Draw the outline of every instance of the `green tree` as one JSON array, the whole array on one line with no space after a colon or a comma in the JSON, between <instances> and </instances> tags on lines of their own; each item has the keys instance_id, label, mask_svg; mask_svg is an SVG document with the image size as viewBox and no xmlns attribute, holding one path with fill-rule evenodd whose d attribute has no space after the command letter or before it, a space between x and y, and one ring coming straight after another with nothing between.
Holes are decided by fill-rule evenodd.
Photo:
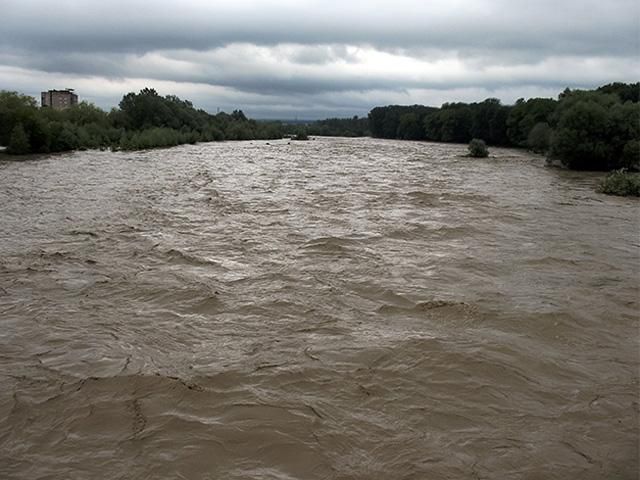
<instances>
[{"instance_id":1,"label":"green tree","mask_svg":"<svg viewBox=\"0 0 640 480\"><path fill-rule=\"evenodd\" d=\"M425 138L424 129L416 113L405 113L400 116L397 132L397 138L407 140L421 140Z\"/></svg>"},{"instance_id":2,"label":"green tree","mask_svg":"<svg viewBox=\"0 0 640 480\"><path fill-rule=\"evenodd\" d=\"M423 129L424 121L424 117L437 109L420 105L405 106L392 105L384 107L377 107L372 110L369 115L369 125L371 134L375 137L392 139L399 138L400 134L415 137L414 139L419 139L426 138ZM401 120L405 114L412 114L416 117L405 117L403 126L400 129ZM417 125L413 121L417 121Z\"/></svg>"},{"instance_id":3,"label":"green tree","mask_svg":"<svg viewBox=\"0 0 640 480\"><path fill-rule=\"evenodd\" d=\"M82 146L79 142L75 126L68 122L60 123L62 122L52 122L49 126L51 134L50 150L53 152L69 151Z\"/></svg>"},{"instance_id":4,"label":"green tree","mask_svg":"<svg viewBox=\"0 0 640 480\"><path fill-rule=\"evenodd\" d=\"M630 140L625 144L620 162L622 167L627 169L640 170L640 140Z\"/></svg>"},{"instance_id":5,"label":"green tree","mask_svg":"<svg viewBox=\"0 0 640 480\"><path fill-rule=\"evenodd\" d=\"M550 156L561 160L563 164L572 169L591 170L610 170L624 167L631 159L625 155L626 145L630 142L640 139L640 105L632 102L622 104L618 95L589 91L566 91L561 95L559 104L554 115L555 127L551 140Z\"/></svg>"},{"instance_id":6,"label":"green tree","mask_svg":"<svg viewBox=\"0 0 640 480\"><path fill-rule=\"evenodd\" d=\"M391 106L387 111L384 118L383 125L383 129L382 134L383 138L393 139L397 138L398 129L401 113L401 109L395 106Z\"/></svg>"},{"instance_id":7,"label":"green tree","mask_svg":"<svg viewBox=\"0 0 640 480\"><path fill-rule=\"evenodd\" d=\"M31 122L38 114L35 98L10 91L0 91L0 145L8 145L14 129L18 124L22 124L22 128L26 131L27 123Z\"/></svg>"},{"instance_id":8,"label":"green tree","mask_svg":"<svg viewBox=\"0 0 640 480\"><path fill-rule=\"evenodd\" d=\"M138 94L130 93L124 96L119 105L124 115L125 125L129 128L140 130L153 127L180 127L168 104L173 100L165 100L159 96L155 89L143 88Z\"/></svg>"},{"instance_id":9,"label":"green tree","mask_svg":"<svg viewBox=\"0 0 640 480\"><path fill-rule=\"evenodd\" d=\"M607 85L602 86L597 89L598 92L617 95L622 103L629 101L637 104L640 100L640 81L633 84L627 84L619 82L615 82Z\"/></svg>"},{"instance_id":10,"label":"green tree","mask_svg":"<svg viewBox=\"0 0 640 480\"><path fill-rule=\"evenodd\" d=\"M441 110L436 110L426 115L423 121L423 123L425 134L425 139L433 141L442 141L442 137L443 123L442 119Z\"/></svg>"},{"instance_id":11,"label":"green tree","mask_svg":"<svg viewBox=\"0 0 640 480\"><path fill-rule=\"evenodd\" d=\"M332 118L316 121L307 126L309 135L324 136L359 137L371 135L369 128L369 120L366 118L361 118L355 116L351 118Z\"/></svg>"},{"instance_id":12,"label":"green tree","mask_svg":"<svg viewBox=\"0 0 640 480\"><path fill-rule=\"evenodd\" d=\"M84 101L63 111L64 119L76 125L81 126L93 123L105 127L107 126L109 122L107 113L102 110L91 103Z\"/></svg>"},{"instance_id":13,"label":"green tree","mask_svg":"<svg viewBox=\"0 0 640 480\"><path fill-rule=\"evenodd\" d=\"M591 170L606 169L609 163L613 153L607 138L606 132L608 121L608 115L605 107L593 101L586 101L575 104L562 113L551 141L551 155L561 160L563 164L572 169L584 169Z\"/></svg>"},{"instance_id":14,"label":"green tree","mask_svg":"<svg viewBox=\"0 0 640 480\"><path fill-rule=\"evenodd\" d=\"M471 138L471 128L473 120L473 113L471 108L465 104L460 103L456 104L444 104L439 114L441 125L441 136L440 140L444 142L465 143L469 142Z\"/></svg>"},{"instance_id":15,"label":"green tree","mask_svg":"<svg viewBox=\"0 0 640 480\"><path fill-rule=\"evenodd\" d=\"M12 131L8 145L7 151L12 154L20 155L30 153L31 151L31 147L26 133L22 124L18 122L15 126Z\"/></svg>"},{"instance_id":16,"label":"green tree","mask_svg":"<svg viewBox=\"0 0 640 480\"><path fill-rule=\"evenodd\" d=\"M550 143L552 131L547 122L539 122L529 131L526 144L529 149L537 153L545 153L548 151Z\"/></svg>"},{"instance_id":17,"label":"green tree","mask_svg":"<svg viewBox=\"0 0 640 480\"><path fill-rule=\"evenodd\" d=\"M510 108L502 106L499 99L494 98L490 98L478 104L472 104L473 118L470 133L473 138L483 138L487 143L495 145L507 145L508 139L506 129L506 122Z\"/></svg>"},{"instance_id":18,"label":"green tree","mask_svg":"<svg viewBox=\"0 0 640 480\"><path fill-rule=\"evenodd\" d=\"M231 140L253 140L254 138L253 133L246 122L237 121L229 124L224 133L226 139Z\"/></svg>"},{"instance_id":19,"label":"green tree","mask_svg":"<svg viewBox=\"0 0 640 480\"><path fill-rule=\"evenodd\" d=\"M519 99L510 111L506 122L508 139L510 144L517 146L524 147L528 147L528 138L531 131L538 123L549 123L551 116L556 108L558 102L552 99L538 98L534 98L526 101L523 99Z\"/></svg>"},{"instance_id":20,"label":"green tree","mask_svg":"<svg viewBox=\"0 0 640 480\"><path fill-rule=\"evenodd\" d=\"M382 138L383 134L384 120L387 107L375 107L368 113L369 126L372 136L378 138Z\"/></svg>"}]
</instances>

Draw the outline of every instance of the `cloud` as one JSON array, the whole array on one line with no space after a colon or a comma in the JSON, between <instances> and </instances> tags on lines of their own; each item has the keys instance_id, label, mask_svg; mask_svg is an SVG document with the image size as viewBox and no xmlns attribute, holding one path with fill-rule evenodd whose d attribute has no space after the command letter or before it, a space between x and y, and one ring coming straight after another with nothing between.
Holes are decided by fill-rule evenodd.
<instances>
[{"instance_id":1,"label":"cloud","mask_svg":"<svg viewBox=\"0 0 640 480\"><path fill-rule=\"evenodd\" d=\"M428 47L447 49L483 48L492 50L513 49L553 50L558 54L637 54L638 4L632 0L620 0L605 2L591 0L535 1L512 0L474 1L447 0L339 1L236 0L232 2L187 1L179 2L138 0L99 2L65 0L52 7L49 1L3 0L3 27L0 33L1 44L51 51L128 52L142 53L159 49L180 49L207 50L231 43L251 43L260 45L293 44L369 44L377 48Z\"/></svg>"},{"instance_id":2,"label":"cloud","mask_svg":"<svg viewBox=\"0 0 640 480\"><path fill-rule=\"evenodd\" d=\"M140 0L101 2L65 0L53 7L45 1L3 0L3 27L0 31L0 88L23 90L33 94L55 86L74 86L84 98L94 98L101 107L113 105L135 85L164 86L208 109L214 103L244 108L249 114L264 116L305 113L309 115L364 113L376 104L421 102L436 105L443 101L483 99L466 95L495 96L507 102L524 95L556 94L566 87L590 87L613 81L633 81L640 77L639 38L640 7L635 1L619 0L604 3L591 0L539 1L506 0L366 1L237 0L223 4L202 0L149 2ZM196 101L200 94L205 104Z\"/></svg>"}]
</instances>

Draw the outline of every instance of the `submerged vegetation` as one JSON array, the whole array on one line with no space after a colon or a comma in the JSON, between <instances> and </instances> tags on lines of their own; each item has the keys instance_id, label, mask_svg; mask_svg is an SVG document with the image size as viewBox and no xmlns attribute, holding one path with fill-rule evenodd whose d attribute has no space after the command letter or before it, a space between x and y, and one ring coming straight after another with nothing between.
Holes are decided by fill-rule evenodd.
<instances>
[{"instance_id":1,"label":"submerged vegetation","mask_svg":"<svg viewBox=\"0 0 640 480\"><path fill-rule=\"evenodd\" d=\"M474 138L471 141L468 146L469 154L470 157L480 158L484 158L488 157L489 153L488 149L485 142L483 140Z\"/></svg>"},{"instance_id":2,"label":"submerged vegetation","mask_svg":"<svg viewBox=\"0 0 640 480\"><path fill-rule=\"evenodd\" d=\"M34 98L14 92L0 91L0 145L7 145L7 153L18 154L58 152L79 149L110 148L116 150L132 150L171 146L203 141L269 139L282 138L282 125L277 122L258 122L247 118L242 111L237 110L230 114L220 113L213 115L194 107L190 102L171 95L162 97L153 89L146 88L137 93L130 93L124 96L117 109L106 112L91 104L84 102L64 110L57 110L45 107L39 108Z\"/></svg>"}]
</instances>

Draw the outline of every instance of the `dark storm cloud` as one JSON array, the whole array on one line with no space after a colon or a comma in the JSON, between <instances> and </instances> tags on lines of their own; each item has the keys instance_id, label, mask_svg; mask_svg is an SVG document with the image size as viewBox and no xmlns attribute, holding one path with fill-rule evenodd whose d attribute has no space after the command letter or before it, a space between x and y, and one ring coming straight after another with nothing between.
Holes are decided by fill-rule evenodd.
<instances>
[{"instance_id":1,"label":"dark storm cloud","mask_svg":"<svg viewBox=\"0 0 640 480\"><path fill-rule=\"evenodd\" d=\"M320 44L370 44L378 48L430 46L445 49L485 48L493 50L512 49L552 50L558 54L609 54L622 55L637 52L637 6L634 1L598 2L589 1L541 2L434 2L412 1L380 2L353 2L346 8L342 2L254 2L240 1L231 6L208 2L152 2L136 0L125 2L61 2L55 6L49 2L5 0L3 4L3 27L0 33L1 44L49 51L132 52L142 53L159 49L178 48L204 50L236 42L270 45L281 43Z\"/></svg>"},{"instance_id":2,"label":"dark storm cloud","mask_svg":"<svg viewBox=\"0 0 640 480\"><path fill-rule=\"evenodd\" d=\"M514 49L552 51L558 54L625 55L637 53L638 31L638 7L635 1L517 1L433 2L400 0L392 2L280 1L193 2L143 1L139 0L103 2L65 1L54 4L49 1L3 0L3 27L0 31L0 42L5 45L49 51L128 52L142 53L159 49L188 49L205 50L237 42L271 45L282 43L317 44L369 44L378 48L434 46L441 49L483 48L491 50Z\"/></svg>"},{"instance_id":3,"label":"dark storm cloud","mask_svg":"<svg viewBox=\"0 0 640 480\"><path fill-rule=\"evenodd\" d=\"M340 108L330 99L339 97L344 105L356 93L378 92L352 104L363 105L369 100L419 102L433 102L421 95L427 91L448 91L452 97L462 91L484 93L513 91L561 91L565 86L585 87L616 80L633 81L639 73L639 7L636 1L466 1L346 1L238 0L234 2L117 0L112 2L2 0L2 23L0 41L0 88L22 89L16 78L23 76L40 77L45 84L55 77L78 83L91 77L92 82L128 85L141 81L221 87L232 100L275 112L307 107L317 112ZM296 98L293 106L285 99Z\"/></svg>"}]
</instances>

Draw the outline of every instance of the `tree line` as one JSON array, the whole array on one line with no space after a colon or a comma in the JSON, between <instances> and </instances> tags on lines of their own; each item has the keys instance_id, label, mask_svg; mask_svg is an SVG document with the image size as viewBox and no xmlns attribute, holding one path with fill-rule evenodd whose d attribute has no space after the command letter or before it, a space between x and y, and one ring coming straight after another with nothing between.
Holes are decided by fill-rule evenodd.
<instances>
[{"instance_id":1,"label":"tree line","mask_svg":"<svg viewBox=\"0 0 640 480\"><path fill-rule=\"evenodd\" d=\"M638 169L640 162L640 84L612 83L593 90L565 90L555 99L544 98L520 99L513 105L502 105L498 99L491 98L475 103L445 103L439 108L419 105L374 107L366 118L329 119L313 122L298 128L298 137L309 135L342 136L371 136L381 138L467 143L472 139L482 140L490 145L519 147L542 153L572 169L609 170L624 168ZM292 127L279 122L259 122L247 118L241 110L212 115L173 95L161 96L153 89L146 88L137 93L127 93L117 107L108 112L85 102L64 110L38 107L35 98L14 92L0 91L0 145L6 145L12 154L59 152L77 149L109 148L116 150L131 150L170 146L204 141L271 139L282 138Z\"/></svg>"},{"instance_id":2,"label":"tree line","mask_svg":"<svg viewBox=\"0 0 640 480\"><path fill-rule=\"evenodd\" d=\"M612 83L593 90L566 90L559 95L557 100L544 98L520 99L513 105L502 105L498 99L492 98L476 103L445 103L439 108L427 107L419 105L374 107L369 114L369 128L373 137L382 138L462 143L467 143L474 138L484 140L488 145L519 147L546 154L550 159L556 159L569 168L588 170L610 170L622 168L638 169L640 162L640 84Z\"/></svg>"},{"instance_id":3,"label":"tree line","mask_svg":"<svg viewBox=\"0 0 640 480\"><path fill-rule=\"evenodd\" d=\"M172 95L160 96L154 89L146 88L137 93L128 93L121 100L119 107L107 112L85 101L62 111L47 107L39 108L34 98L14 92L0 90L0 145L6 145L9 153L18 154L57 152L81 149L110 148L114 150L133 150L170 146L207 141L268 139L283 138L283 126L278 122L259 122L247 118L241 110L213 115L194 107L192 103Z\"/></svg>"},{"instance_id":4,"label":"tree line","mask_svg":"<svg viewBox=\"0 0 640 480\"><path fill-rule=\"evenodd\" d=\"M306 131L307 135L326 136L359 137L370 136L369 121L367 117L361 117L355 116L351 118L332 118L311 122L306 127Z\"/></svg>"}]
</instances>

